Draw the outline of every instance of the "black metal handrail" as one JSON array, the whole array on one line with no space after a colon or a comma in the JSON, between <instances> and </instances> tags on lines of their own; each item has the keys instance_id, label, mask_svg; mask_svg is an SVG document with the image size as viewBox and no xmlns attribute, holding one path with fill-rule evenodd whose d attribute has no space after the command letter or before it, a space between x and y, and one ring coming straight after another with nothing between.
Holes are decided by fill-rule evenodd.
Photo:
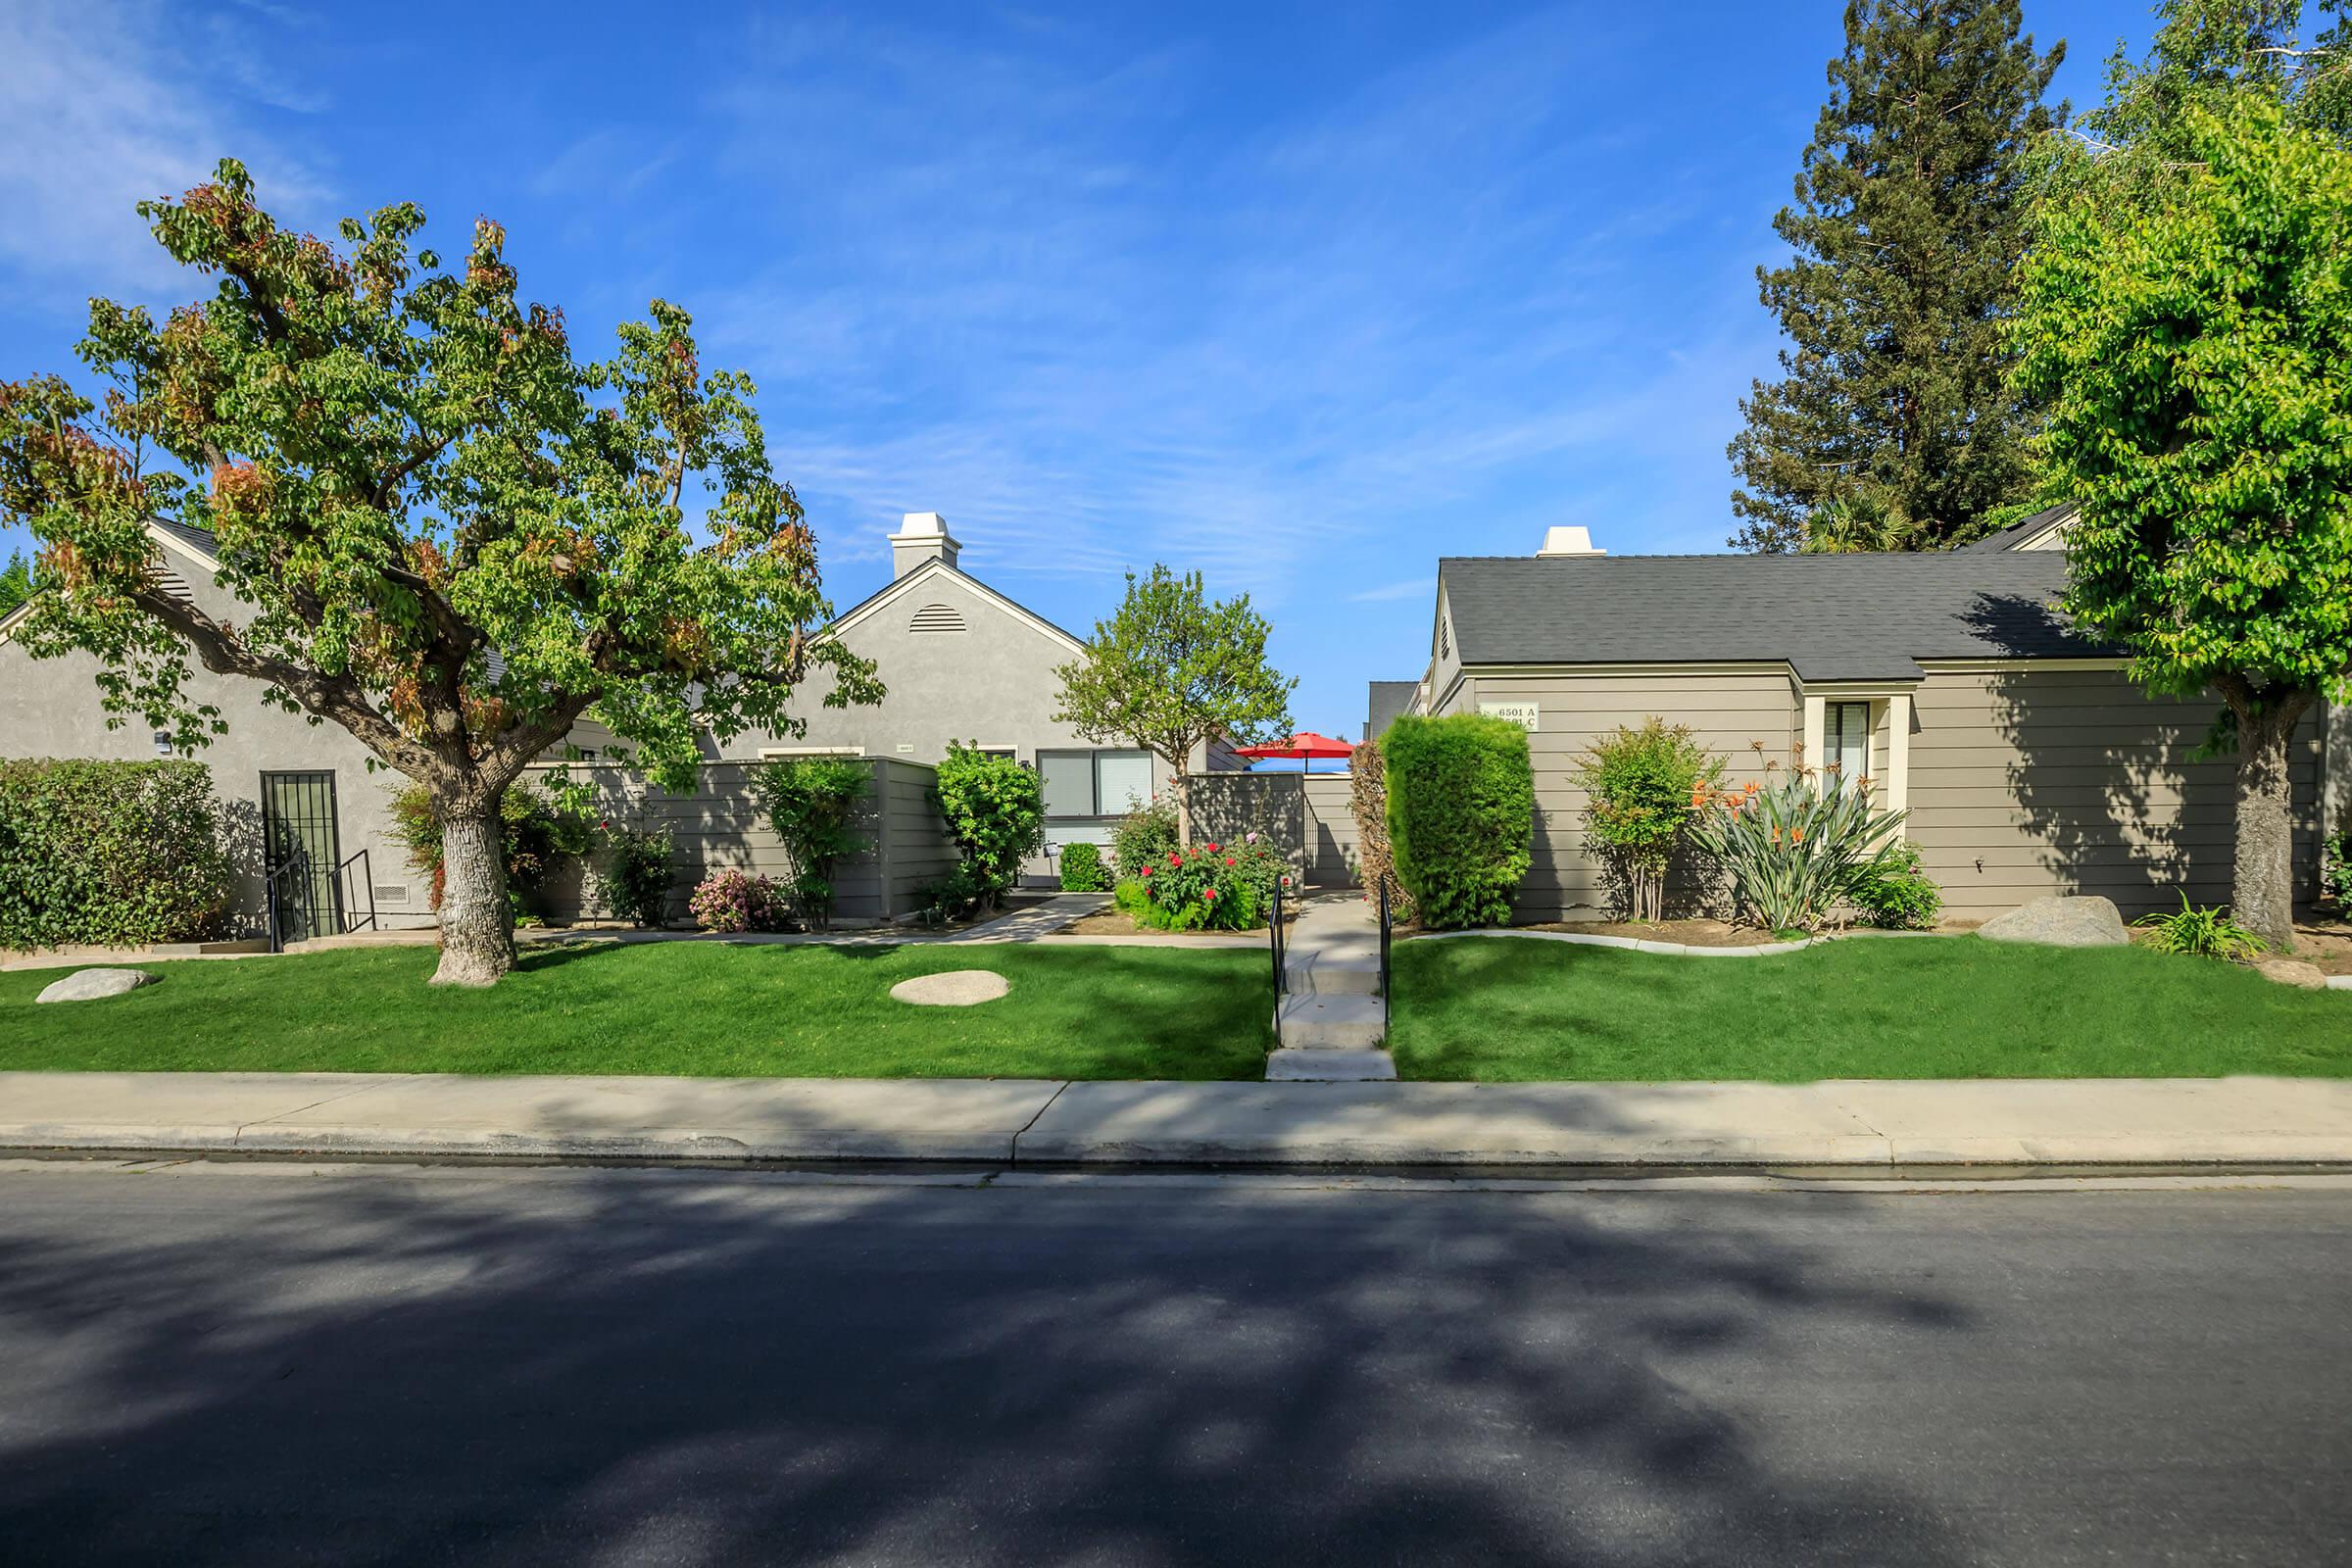
<instances>
[{"instance_id":1,"label":"black metal handrail","mask_svg":"<svg viewBox=\"0 0 2352 1568\"><path fill-rule=\"evenodd\" d=\"M1284 893L1287 876L1278 876L1274 889L1269 930L1273 989L1275 1001L1274 1021L1277 1048L1280 1048L1282 1000L1287 993L1287 945L1284 927Z\"/></svg>"},{"instance_id":2,"label":"black metal handrail","mask_svg":"<svg viewBox=\"0 0 2352 1568\"><path fill-rule=\"evenodd\" d=\"M340 902L340 911L343 917L343 934L351 934L364 929L380 929L374 898L370 859L366 848L343 860L337 870L339 887L343 884L346 874L355 862L362 866L360 885L367 893L367 914L364 921L354 917L356 902L345 893Z\"/></svg>"},{"instance_id":3,"label":"black metal handrail","mask_svg":"<svg viewBox=\"0 0 2352 1568\"><path fill-rule=\"evenodd\" d=\"M364 848L338 864L331 886L336 906L330 911L338 934L348 934L364 929L380 929L374 899L369 852ZM279 882L291 872L308 878L312 871L307 854L296 854L265 872L266 935L270 953L282 953L285 947L283 921L286 901L280 889ZM348 874L355 862L362 867L361 883L368 891L366 919L356 920L351 913L354 902L347 898ZM310 911L310 935L316 935L320 912L313 906Z\"/></svg>"},{"instance_id":4,"label":"black metal handrail","mask_svg":"<svg viewBox=\"0 0 2352 1568\"><path fill-rule=\"evenodd\" d=\"M1383 1039L1388 1035L1391 1016L1392 965L1392 934L1393 926L1390 894L1386 876L1377 877L1380 966L1380 992L1383 1004Z\"/></svg>"}]
</instances>

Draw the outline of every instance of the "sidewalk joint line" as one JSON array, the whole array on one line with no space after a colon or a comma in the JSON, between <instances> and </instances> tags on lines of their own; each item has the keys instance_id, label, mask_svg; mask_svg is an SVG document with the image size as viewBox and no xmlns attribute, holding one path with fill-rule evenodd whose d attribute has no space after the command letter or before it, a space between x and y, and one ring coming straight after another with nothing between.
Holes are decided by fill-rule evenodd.
<instances>
[{"instance_id":1,"label":"sidewalk joint line","mask_svg":"<svg viewBox=\"0 0 2352 1568\"><path fill-rule=\"evenodd\" d=\"M1008 1145L1007 1164L1017 1164L1019 1157L1018 1144L1020 1138L1035 1126L1037 1122L1070 1085L1071 1080L1061 1080L1054 1091L1026 1123L1014 1133Z\"/></svg>"}]
</instances>

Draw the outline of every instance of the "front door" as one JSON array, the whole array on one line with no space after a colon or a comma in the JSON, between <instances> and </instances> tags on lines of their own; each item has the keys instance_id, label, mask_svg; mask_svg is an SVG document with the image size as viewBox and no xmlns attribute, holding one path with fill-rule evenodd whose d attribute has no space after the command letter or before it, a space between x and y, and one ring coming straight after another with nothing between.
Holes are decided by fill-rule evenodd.
<instances>
[{"instance_id":1,"label":"front door","mask_svg":"<svg viewBox=\"0 0 2352 1568\"><path fill-rule=\"evenodd\" d=\"M340 858L333 772L266 772L261 777L267 871L274 898L277 941L284 943L342 933L345 925L339 876Z\"/></svg>"}]
</instances>

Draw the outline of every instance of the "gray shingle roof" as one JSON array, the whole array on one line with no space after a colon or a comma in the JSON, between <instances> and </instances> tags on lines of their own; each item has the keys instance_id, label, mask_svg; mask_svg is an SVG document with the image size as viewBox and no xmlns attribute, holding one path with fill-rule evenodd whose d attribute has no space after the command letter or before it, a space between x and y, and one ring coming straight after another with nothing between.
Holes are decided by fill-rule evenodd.
<instances>
[{"instance_id":1,"label":"gray shingle roof","mask_svg":"<svg viewBox=\"0 0 2352 1568\"><path fill-rule=\"evenodd\" d=\"M1508 558L1449 558L1439 565L1460 656L1465 664L1662 663L1786 662L1806 681L1915 679L1925 659L2103 657L2113 651L2071 632L2051 607L2065 583L2066 560L2059 552L1992 553L1958 551L1933 554Z\"/></svg>"},{"instance_id":2,"label":"gray shingle roof","mask_svg":"<svg viewBox=\"0 0 2352 1568\"><path fill-rule=\"evenodd\" d=\"M1363 739L1374 739L1383 734L1396 717L1402 713L1410 704L1419 685L1418 681L1370 681L1369 685L1367 726Z\"/></svg>"}]
</instances>

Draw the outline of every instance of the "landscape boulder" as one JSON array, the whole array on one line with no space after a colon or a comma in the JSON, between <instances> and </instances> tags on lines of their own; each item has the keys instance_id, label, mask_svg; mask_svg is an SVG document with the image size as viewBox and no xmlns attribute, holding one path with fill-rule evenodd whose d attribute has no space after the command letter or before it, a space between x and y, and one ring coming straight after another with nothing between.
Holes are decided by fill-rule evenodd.
<instances>
[{"instance_id":1,"label":"landscape boulder","mask_svg":"<svg viewBox=\"0 0 2352 1568\"><path fill-rule=\"evenodd\" d=\"M935 973L900 982L891 988L892 997L902 1002L919 1005L965 1006L996 1000L1008 994L1008 982L1000 974L988 970L968 969Z\"/></svg>"},{"instance_id":2,"label":"landscape boulder","mask_svg":"<svg viewBox=\"0 0 2352 1568\"><path fill-rule=\"evenodd\" d=\"M158 977L145 971L120 968L90 968L77 971L47 986L35 999L36 1003L48 1003L92 1000L124 994L139 987L156 983Z\"/></svg>"},{"instance_id":3,"label":"landscape boulder","mask_svg":"<svg viewBox=\"0 0 2352 1568\"><path fill-rule=\"evenodd\" d=\"M2266 978L2275 982L2305 989L2323 990L2328 988L2328 977L2313 963L2282 956L2275 956L2261 960L2253 966Z\"/></svg>"},{"instance_id":4,"label":"landscape boulder","mask_svg":"<svg viewBox=\"0 0 2352 1568\"><path fill-rule=\"evenodd\" d=\"M2117 906L2109 899L2097 896L2061 896L2039 899L1988 920L1980 929L1979 935L1990 941L2026 943L2077 948L2128 946L2130 938Z\"/></svg>"}]
</instances>

